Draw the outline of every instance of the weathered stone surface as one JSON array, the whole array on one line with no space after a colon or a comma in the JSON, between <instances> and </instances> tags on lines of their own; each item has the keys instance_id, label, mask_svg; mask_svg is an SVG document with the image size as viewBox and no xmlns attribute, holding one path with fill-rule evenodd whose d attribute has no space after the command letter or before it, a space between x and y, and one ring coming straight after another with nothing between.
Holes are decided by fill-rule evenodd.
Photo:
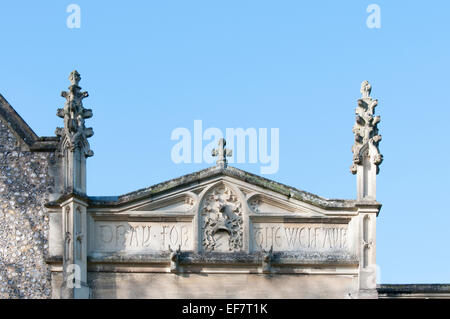
<instances>
[{"instance_id":1,"label":"weathered stone surface","mask_svg":"<svg viewBox=\"0 0 450 319\"><path fill-rule=\"evenodd\" d=\"M382 138L378 133L378 124L380 121L380 116L374 116L375 108L378 104L378 100L374 99L370 97L372 87L368 81L363 81L361 85L361 90L362 98L358 100L358 106L356 109L356 122L353 128L353 132L355 136L355 142L352 148L353 156L353 162L351 169L352 174L357 174L357 165L363 165L363 158L369 155L364 154L365 151L369 152L369 146L375 150L371 155L371 161L377 168L377 174L378 172L378 166L382 163L383 157L378 148L379 143Z\"/></svg>"},{"instance_id":2,"label":"weathered stone surface","mask_svg":"<svg viewBox=\"0 0 450 319\"><path fill-rule=\"evenodd\" d=\"M55 182L50 172L50 166L56 161L53 153L23 151L23 142L12 131L6 121L0 118L0 298L49 298L51 294L50 272L45 262L48 251L48 243L49 223L47 211L44 205L50 198L50 194L55 193Z\"/></svg>"},{"instance_id":3,"label":"weathered stone surface","mask_svg":"<svg viewBox=\"0 0 450 319\"><path fill-rule=\"evenodd\" d=\"M139 190L119 196L101 196L89 197L91 207L108 207L119 206L133 201L137 201L143 198L154 196L169 191L174 191L181 186L185 187L187 183L194 185L201 181L221 175L233 177L246 182L251 183L286 196L286 198L291 198L306 202L319 207L335 209L347 208L352 209L360 202L355 200L333 199L327 199L311 193L289 186L268 179L239 169L231 166L224 167L218 166L214 166L197 172L189 174ZM382 206L375 201L367 201L368 204ZM59 201L53 203L49 203L50 206L58 205Z\"/></svg>"},{"instance_id":4,"label":"weathered stone surface","mask_svg":"<svg viewBox=\"0 0 450 319\"><path fill-rule=\"evenodd\" d=\"M96 221L94 227L93 249L100 252L105 251L120 251L124 250L131 251L152 251L169 250L169 247L176 248L181 246L183 250L193 250L193 245L192 224L185 222L136 222L114 221Z\"/></svg>"},{"instance_id":5,"label":"weathered stone surface","mask_svg":"<svg viewBox=\"0 0 450 319\"><path fill-rule=\"evenodd\" d=\"M372 98L370 95L372 87L367 80L361 83L361 90L362 98L358 100L358 105L356 109L356 121L353 129L354 137L354 145L352 146L353 158L353 162L350 169L351 173L357 175L357 198L359 201L368 200L376 201L376 176L379 171L379 165L383 162L383 157L379 150L379 143L382 137L379 135L378 124L380 121L380 116L374 116L375 108L378 104L378 100Z\"/></svg>"},{"instance_id":6,"label":"weathered stone surface","mask_svg":"<svg viewBox=\"0 0 450 319\"><path fill-rule=\"evenodd\" d=\"M154 298L158 299L167 298L219 298L223 299L254 298L342 298L353 298L358 296L357 287L357 276L326 275L319 277L315 275L281 275L273 276L261 274L203 274L190 274L186 275L147 273L100 273L89 273L89 283L93 290L93 298Z\"/></svg>"}]
</instances>

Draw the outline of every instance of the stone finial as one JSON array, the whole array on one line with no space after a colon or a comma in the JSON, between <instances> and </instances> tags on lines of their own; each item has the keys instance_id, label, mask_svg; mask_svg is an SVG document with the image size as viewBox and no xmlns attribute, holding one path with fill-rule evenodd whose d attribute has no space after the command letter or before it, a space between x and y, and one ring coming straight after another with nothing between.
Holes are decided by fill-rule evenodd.
<instances>
[{"instance_id":1,"label":"stone finial","mask_svg":"<svg viewBox=\"0 0 450 319\"><path fill-rule=\"evenodd\" d=\"M370 96L372 87L371 87L370 83L366 80L362 82L360 91L362 95L362 98L369 98Z\"/></svg>"},{"instance_id":2,"label":"stone finial","mask_svg":"<svg viewBox=\"0 0 450 319\"><path fill-rule=\"evenodd\" d=\"M64 128L57 128L55 134L61 137L61 144L62 148L68 148L72 151L77 148L81 148L87 158L93 155L93 153L86 138L93 136L93 129L85 127L85 119L92 117L92 110L84 108L82 100L88 96L88 92L82 92L78 84L81 79L80 74L75 70L68 76L71 83L67 91L62 91L61 96L67 99L66 100L64 107L57 110L57 116L58 116L64 119Z\"/></svg>"},{"instance_id":3,"label":"stone finial","mask_svg":"<svg viewBox=\"0 0 450 319\"><path fill-rule=\"evenodd\" d=\"M69 79L71 83L71 85L75 85L78 86L79 82L81 79L80 74L75 70L71 72L69 76Z\"/></svg>"},{"instance_id":4,"label":"stone finial","mask_svg":"<svg viewBox=\"0 0 450 319\"><path fill-rule=\"evenodd\" d=\"M226 157L231 157L232 155L232 150L225 148L226 144L226 140L224 138L220 138L218 144L218 148L212 150L212 156L217 157L217 159L216 164L222 167L226 167L227 165L227 161Z\"/></svg>"},{"instance_id":5,"label":"stone finial","mask_svg":"<svg viewBox=\"0 0 450 319\"><path fill-rule=\"evenodd\" d=\"M363 158L369 156L370 151L370 161L376 166L376 170L378 174L378 166L382 163L383 157L380 153L378 145L382 137L378 133L378 128L377 126L380 121L380 116L374 116L375 107L377 106L378 100L370 98L371 88L372 88L368 80L361 83L361 90L362 98L358 100L358 106L356 109L356 122L352 130L355 137L354 144L352 148L353 156L353 163L350 169L352 174L356 174L358 165L362 165Z\"/></svg>"}]
</instances>

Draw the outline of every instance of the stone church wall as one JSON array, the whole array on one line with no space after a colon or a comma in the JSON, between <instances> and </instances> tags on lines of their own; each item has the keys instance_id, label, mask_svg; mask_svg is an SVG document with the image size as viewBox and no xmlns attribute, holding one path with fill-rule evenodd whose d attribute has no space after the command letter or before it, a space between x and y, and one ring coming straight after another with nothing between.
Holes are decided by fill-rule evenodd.
<instances>
[{"instance_id":1,"label":"stone church wall","mask_svg":"<svg viewBox=\"0 0 450 319\"><path fill-rule=\"evenodd\" d=\"M51 298L50 272L46 264L45 259L48 253L48 242L49 220L44 203L50 199L50 194L54 193L54 186L55 182L52 176L50 165L55 162L54 152L30 152L12 132L6 122L0 119L0 273L0 299L11 298Z\"/></svg>"}]
</instances>

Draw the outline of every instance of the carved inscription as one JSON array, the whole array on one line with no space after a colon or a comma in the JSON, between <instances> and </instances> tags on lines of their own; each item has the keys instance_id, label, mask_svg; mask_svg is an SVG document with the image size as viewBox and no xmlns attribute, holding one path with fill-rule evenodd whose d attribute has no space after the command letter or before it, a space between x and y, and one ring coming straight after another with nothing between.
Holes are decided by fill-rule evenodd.
<instances>
[{"instance_id":1,"label":"carved inscription","mask_svg":"<svg viewBox=\"0 0 450 319\"><path fill-rule=\"evenodd\" d=\"M192 250L192 225L189 223L160 223L154 222L142 223L132 222L95 222L95 249L101 251L141 250L168 250L169 247L179 247L180 244L182 250Z\"/></svg>"},{"instance_id":2,"label":"carved inscription","mask_svg":"<svg viewBox=\"0 0 450 319\"><path fill-rule=\"evenodd\" d=\"M303 224L253 224L253 250L266 250L272 247L276 251L317 250L315 251L332 250L344 250L348 248L347 235L347 227L339 225Z\"/></svg>"}]
</instances>

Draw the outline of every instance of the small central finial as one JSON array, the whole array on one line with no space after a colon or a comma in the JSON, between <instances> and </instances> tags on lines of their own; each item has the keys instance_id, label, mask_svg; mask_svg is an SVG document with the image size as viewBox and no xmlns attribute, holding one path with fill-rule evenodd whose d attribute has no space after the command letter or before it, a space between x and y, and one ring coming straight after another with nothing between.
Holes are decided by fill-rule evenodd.
<instances>
[{"instance_id":1,"label":"small central finial","mask_svg":"<svg viewBox=\"0 0 450 319\"><path fill-rule=\"evenodd\" d=\"M69 76L69 79L71 83L71 85L76 85L77 87L81 79L80 74L76 71L78 70L75 70L71 72Z\"/></svg>"},{"instance_id":2,"label":"small central finial","mask_svg":"<svg viewBox=\"0 0 450 319\"><path fill-rule=\"evenodd\" d=\"M362 82L360 91L362 95L362 98L369 98L371 93L371 88L372 90L371 84L366 80Z\"/></svg>"},{"instance_id":3,"label":"small central finial","mask_svg":"<svg viewBox=\"0 0 450 319\"><path fill-rule=\"evenodd\" d=\"M225 167L227 166L227 161L226 157L231 157L232 155L232 150L225 148L226 144L226 140L224 138L220 138L218 144L218 148L212 150L212 156L217 157L217 159L216 163L218 166Z\"/></svg>"}]
</instances>

